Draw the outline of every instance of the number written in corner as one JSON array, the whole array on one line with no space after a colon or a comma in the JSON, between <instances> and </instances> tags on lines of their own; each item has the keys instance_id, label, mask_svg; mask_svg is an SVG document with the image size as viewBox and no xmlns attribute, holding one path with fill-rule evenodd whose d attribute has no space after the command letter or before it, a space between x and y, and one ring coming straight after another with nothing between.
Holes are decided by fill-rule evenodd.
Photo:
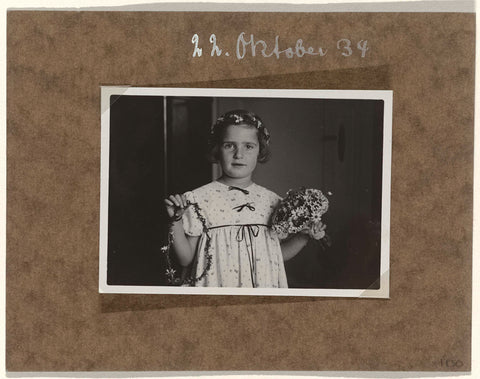
<instances>
[{"instance_id":1,"label":"number written in corner","mask_svg":"<svg viewBox=\"0 0 480 379\"><path fill-rule=\"evenodd\" d=\"M464 364L463 361L459 360L451 359L441 359L440 361L441 367L448 369L458 369L462 367L463 367Z\"/></svg>"}]
</instances>

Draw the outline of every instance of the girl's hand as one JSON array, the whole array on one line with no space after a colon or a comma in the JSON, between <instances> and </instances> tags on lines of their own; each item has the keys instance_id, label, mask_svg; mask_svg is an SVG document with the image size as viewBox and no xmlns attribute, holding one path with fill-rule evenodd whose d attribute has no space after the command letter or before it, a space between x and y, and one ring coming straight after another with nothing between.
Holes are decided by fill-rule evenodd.
<instances>
[{"instance_id":1,"label":"girl's hand","mask_svg":"<svg viewBox=\"0 0 480 379\"><path fill-rule=\"evenodd\" d=\"M320 240L325 237L325 233L326 225L324 224L320 221L319 221L315 223L309 228L303 230L301 233L307 234L312 238L316 240Z\"/></svg>"},{"instance_id":2,"label":"girl's hand","mask_svg":"<svg viewBox=\"0 0 480 379\"><path fill-rule=\"evenodd\" d=\"M176 195L171 195L166 199L164 201L166 205L167 214L170 218L175 220L180 219L188 206L187 201L185 195L181 194L174 194Z\"/></svg>"}]
</instances>

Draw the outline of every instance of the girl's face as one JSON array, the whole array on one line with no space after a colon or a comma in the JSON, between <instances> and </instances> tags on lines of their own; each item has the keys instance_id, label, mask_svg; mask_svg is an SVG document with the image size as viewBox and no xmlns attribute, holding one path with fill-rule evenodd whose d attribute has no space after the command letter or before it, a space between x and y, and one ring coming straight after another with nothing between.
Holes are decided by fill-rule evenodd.
<instances>
[{"instance_id":1,"label":"girl's face","mask_svg":"<svg viewBox=\"0 0 480 379\"><path fill-rule=\"evenodd\" d=\"M230 178L239 179L250 179L256 166L259 152L259 142L256 129L251 126L241 125L231 125L226 128L219 150L219 161L224 175Z\"/></svg>"}]
</instances>

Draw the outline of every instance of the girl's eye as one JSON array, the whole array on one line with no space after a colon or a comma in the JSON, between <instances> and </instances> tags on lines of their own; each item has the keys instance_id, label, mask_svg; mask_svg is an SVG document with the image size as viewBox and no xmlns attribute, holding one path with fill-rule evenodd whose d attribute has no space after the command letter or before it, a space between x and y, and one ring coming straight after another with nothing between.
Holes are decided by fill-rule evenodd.
<instances>
[{"instance_id":1,"label":"girl's eye","mask_svg":"<svg viewBox=\"0 0 480 379\"><path fill-rule=\"evenodd\" d=\"M224 149L231 149L233 148L233 144L231 143L224 143L223 146Z\"/></svg>"},{"instance_id":2,"label":"girl's eye","mask_svg":"<svg viewBox=\"0 0 480 379\"><path fill-rule=\"evenodd\" d=\"M246 144L247 149L252 150L250 149L254 149L255 146L253 145L248 144L247 146Z\"/></svg>"}]
</instances>

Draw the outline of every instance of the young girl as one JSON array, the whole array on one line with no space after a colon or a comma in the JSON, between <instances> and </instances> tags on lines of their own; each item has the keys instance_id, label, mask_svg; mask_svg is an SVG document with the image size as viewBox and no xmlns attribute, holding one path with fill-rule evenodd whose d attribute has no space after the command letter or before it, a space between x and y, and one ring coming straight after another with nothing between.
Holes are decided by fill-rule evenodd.
<instances>
[{"instance_id":1,"label":"young girl","mask_svg":"<svg viewBox=\"0 0 480 379\"><path fill-rule=\"evenodd\" d=\"M283 262L295 256L306 244L310 238L321 239L324 235L324 224L318 223L310 230L291 236L281 243L275 233L270 228L271 216L281 198L273 192L252 182L252 176L257 163L265 163L269 157L269 133L259 116L244 110L229 111L218 119L212 128L210 141L212 159L220 164L223 173L219 179L185 194L170 195L165 201L168 215L172 220L173 248L182 267L193 263L192 276L196 277L193 281L195 286L227 287L287 287L288 285ZM199 204L196 209L190 204ZM204 227L204 223L208 229L208 236Z\"/></svg>"}]
</instances>

